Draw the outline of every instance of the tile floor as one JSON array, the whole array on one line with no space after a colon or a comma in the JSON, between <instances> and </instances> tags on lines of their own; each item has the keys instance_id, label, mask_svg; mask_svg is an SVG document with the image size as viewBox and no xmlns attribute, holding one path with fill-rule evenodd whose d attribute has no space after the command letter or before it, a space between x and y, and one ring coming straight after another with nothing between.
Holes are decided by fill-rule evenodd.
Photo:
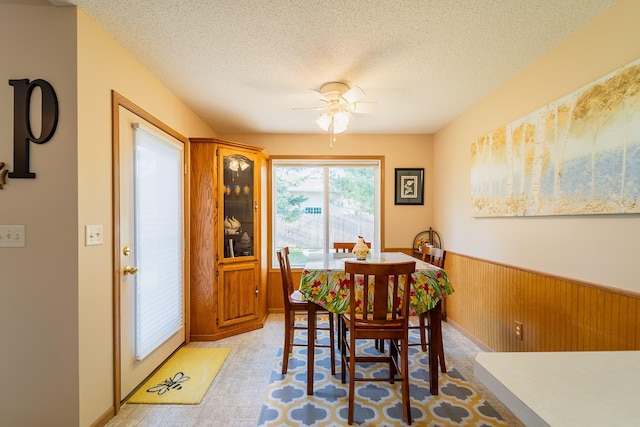
<instances>
[{"instance_id":1,"label":"tile floor","mask_svg":"<svg viewBox=\"0 0 640 427\"><path fill-rule=\"evenodd\" d=\"M193 342L188 346L199 347L231 347L232 351L201 403L197 405L161 405L127 404L123 405L118 415L108 423L106 427L223 427L256 427L269 379L276 362L276 355L283 341L283 314L271 314L263 329L212 342ZM443 335L447 363L455 365L465 378L476 387L512 427L520 427L524 425L490 393L473 375L473 361L477 352L483 351L447 323L443 321Z\"/></svg>"}]
</instances>

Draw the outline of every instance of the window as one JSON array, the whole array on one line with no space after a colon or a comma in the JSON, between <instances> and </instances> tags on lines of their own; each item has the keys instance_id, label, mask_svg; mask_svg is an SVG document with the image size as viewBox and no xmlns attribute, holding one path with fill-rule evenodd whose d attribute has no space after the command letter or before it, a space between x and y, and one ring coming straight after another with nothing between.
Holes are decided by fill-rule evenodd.
<instances>
[{"instance_id":1,"label":"window","mask_svg":"<svg viewBox=\"0 0 640 427\"><path fill-rule=\"evenodd\" d=\"M272 159L273 209L273 251L286 246L290 247L290 260L293 266L301 267L311 255L329 251L335 241L356 242L359 235L372 244L372 248L380 247L381 191L381 159L362 159L354 160L338 159L334 160L320 159Z\"/></svg>"}]
</instances>

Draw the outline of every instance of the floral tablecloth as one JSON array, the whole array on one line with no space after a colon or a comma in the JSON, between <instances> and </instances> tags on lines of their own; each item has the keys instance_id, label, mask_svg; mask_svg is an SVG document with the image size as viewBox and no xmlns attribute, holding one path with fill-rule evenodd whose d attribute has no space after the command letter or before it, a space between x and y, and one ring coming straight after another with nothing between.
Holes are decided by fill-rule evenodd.
<instances>
[{"instance_id":1,"label":"floral tablecloth","mask_svg":"<svg viewBox=\"0 0 640 427\"><path fill-rule=\"evenodd\" d=\"M322 259L307 262L303 271L299 289L305 298L334 313L343 313L349 310L349 283L344 268L344 261L355 261L355 258L347 258L333 254L325 254ZM410 315L418 315L434 308L440 299L451 294L454 290L444 270L400 252L371 254L364 262L391 262L416 261L416 272L411 275ZM403 290L405 284L401 281L398 286ZM359 300L358 295L355 300Z\"/></svg>"}]
</instances>

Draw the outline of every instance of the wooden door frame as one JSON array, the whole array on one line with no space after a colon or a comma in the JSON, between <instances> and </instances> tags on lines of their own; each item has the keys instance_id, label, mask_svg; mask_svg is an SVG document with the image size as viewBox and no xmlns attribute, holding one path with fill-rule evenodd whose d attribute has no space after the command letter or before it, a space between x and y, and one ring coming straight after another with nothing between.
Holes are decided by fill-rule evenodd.
<instances>
[{"instance_id":1,"label":"wooden door frame","mask_svg":"<svg viewBox=\"0 0 640 427\"><path fill-rule=\"evenodd\" d=\"M190 297L189 274L190 262L190 216L189 193L190 186L189 179L189 139L174 130L141 108L112 89L112 170L113 188L112 193L113 237L112 241L113 255L113 342L114 378L113 383L114 415L117 415L121 407L120 395L121 391L121 353L120 317L121 313L120 300L120 288L121 284L120 263L121 259L120 224L120 146L119 131L120 119L119 108L122 107L158 128L160 130L183 143L184 153L184 182L183 186L184 202L184 251L184 297L185 341L189 343L190 329L189 303Z\"/></svg>"}]
</instances>

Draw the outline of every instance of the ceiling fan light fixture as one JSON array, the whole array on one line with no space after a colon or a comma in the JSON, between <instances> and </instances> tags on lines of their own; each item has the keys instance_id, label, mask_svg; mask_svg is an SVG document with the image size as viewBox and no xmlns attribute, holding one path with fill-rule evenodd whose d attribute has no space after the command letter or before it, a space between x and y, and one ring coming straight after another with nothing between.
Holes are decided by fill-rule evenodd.
<instances>
[{"instance_id":1,"label":"ceiling fan light fixture","mask_svg":"<svg viewBox=\"0 0 640 427\"><path fill-rule=\"evenodd\" d=\"M315 122L322 130L327 131L328 131L331 123L331 114L327 113L325 113L320 116Z\"/></svg>"},{"instance_id":2,"label":"ceiling fan light fixture","mask_svg":"<svg viewBox=\"0 0 640 427\"><path fill-rule=\"evenodd\" d=\"M334 114L333 119L334 133L338 134L342 133L346 131L350 121L350 117L349 113L340 111Z\"/></svg>"},{"instance_id":3,"label":"ceiling fan light fixture","mask_svg":"<svg viewBox=\"0 0 640 427\"><path fill-rule=\"evenodd\" d=\"M332 119L333 121L333 133L338 134L342 133L346 131L350 122L350 115L346 112L341 111L337 112L331 112L323 114L314 122L323 130L326 131L330 131Z\"/></svg>"},{"instance_id":4,"label":"ceiling fan light fixture","mask_svg":"<svg viewBox=\"0 0 640 427\"><path fill-rule=\"evenodd\" d=\"M320 96L323 106L303 108L323 111L319 118L314 122L324 131L329 133L330 139L330 149L335 139L335 135L346 131L350 123L352 113L371 113L375 111L375 103L365 102L366 103L358 102L366 93L360 88L356 86L349 88L349 86L340 82L331 82L323 84L320 90L310 89L315 93Z\"/></svg>"}]
</instances>

